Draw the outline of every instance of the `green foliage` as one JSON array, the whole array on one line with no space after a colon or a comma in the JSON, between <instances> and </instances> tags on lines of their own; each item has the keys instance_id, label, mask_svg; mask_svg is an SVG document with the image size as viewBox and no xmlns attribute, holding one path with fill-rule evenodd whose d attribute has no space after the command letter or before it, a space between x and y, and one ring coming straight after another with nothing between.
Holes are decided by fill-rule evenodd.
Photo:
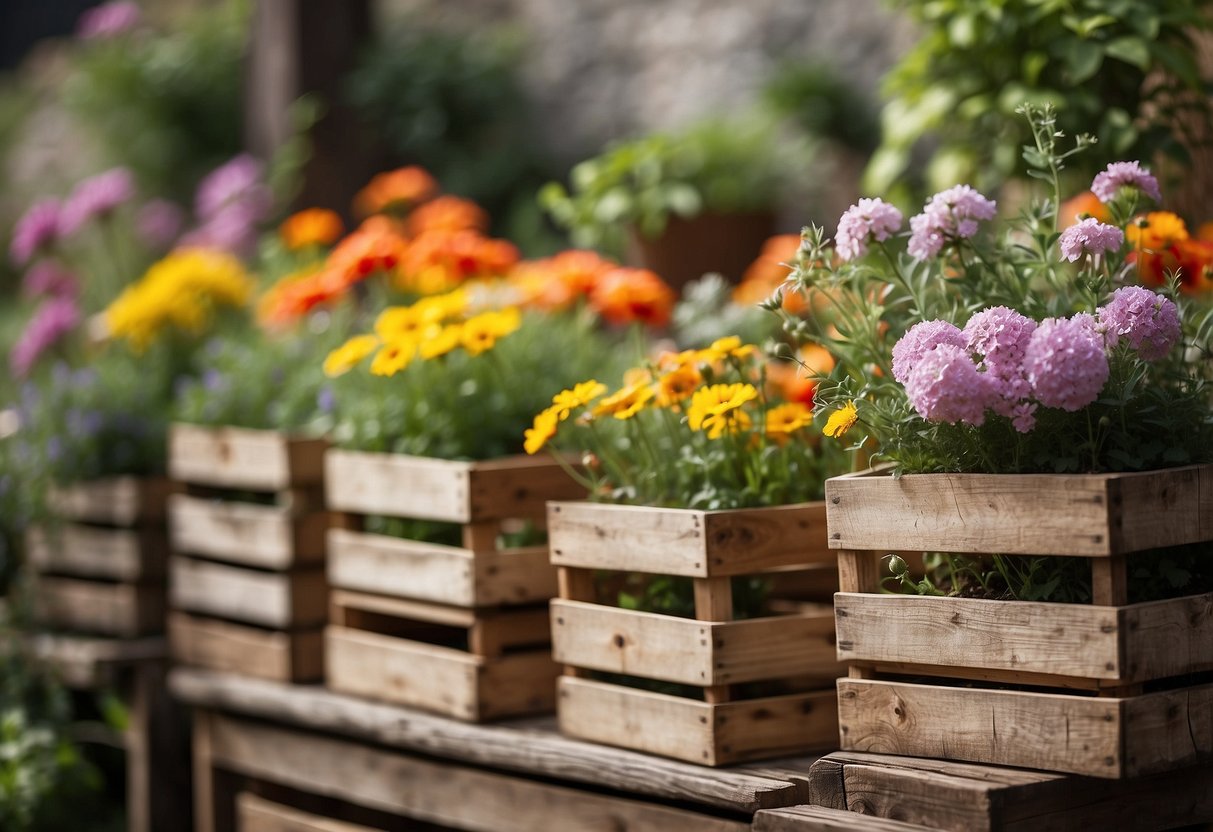
<instances>
[{"instance_id":1,"label":"green foliage","mask_svg":"<svg viewBox=\"0 0 1213 832\"><path fill-rule=\"evenodd\" d=\"M735 334L747 343L764 343L778 334L778 326L774 318L757 306L741 306L732 301L733 286L718 274L709 274L684 286L680 299L673 312L672 329L676 342L689 348L704 348L720 338Z\"/></svg>"},{"instance_id":2,"label":"green foliage","mask_svg":"<svg viewBox=\"0 0 1213 832\"><path fill-rule=\"evenodd\" d=\"M764 97L776 113L791 119L808 134L830 141L866 156L875 151L880 139L880 126L875 104L866 94L846 81L828 64L812 62L789 62L779 67L764 89Z\"/></svg>"},{"instance_id":3,"label":"green foliage","mask_svg":"<svg viewBox=\"0 0 1213 832\"><path fill-rule=\"evenodd\" d=\"M557 182L547 183L539 193L540 202L558 225L570 231L574 245L620 253L629 227L649 238L659 237L671 216L690 218L703 212L744 213L776 208L786 160L777 153L772 125L761 117L739 119L706 121L677 134L659 133L610 145L598 156L577 164L570 173L570 189Z\"/></svg>"},{"instance_id":4,"label":"green foliage","mask_svg":"<svg viewBox=\"0 0 1213 832\"><path fill-rule=\"evenodd\" d=\"M886 78L882 145L867 170L865 189L882 194L913 175L920 145L929 139L933 154L924 174L930 191L963 180L982 190L993 190L1005 180L1026 175L1018 149L1031 138L1015 111L1022 103L1051 104L1058 110L1058 127L1071 135L1091 129L1101 142L1093 152L1084 156L1075 172L1081 179L1121 158L1153 159L1158 150L1184 160L1177 134L1176 116L1183 111L1207 125L1210 114L1191 33L1210 24L1200 0L896 0L894 5L912 18L921 36L916 44Z\"/></svg>"}]
</instances>

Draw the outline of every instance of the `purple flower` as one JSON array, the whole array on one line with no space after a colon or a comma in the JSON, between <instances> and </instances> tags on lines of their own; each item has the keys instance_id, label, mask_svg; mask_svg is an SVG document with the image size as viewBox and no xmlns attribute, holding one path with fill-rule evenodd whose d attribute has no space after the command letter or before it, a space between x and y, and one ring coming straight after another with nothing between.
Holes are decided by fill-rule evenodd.
<instances>
[{"instance_id":1,"label":"purple flower","mask_svg":"<svg viewBox=\"0 0 1213 832\"><path fill-rule=\"evenodd\" d=\"M241 154L212 171L200 182L195 195L195 212L204 224L214 218L224 209L234 203L239 203L259 221L265 217L271 208L271 196L268 189L262 182L263 165L249 154Z\"/></svg>"},{"instance_id":2,"label":"purple flower","mask_svg":"<svg viewBox=\"0 0 1213 832\"><path fill-rule=\"evenodd\" d=\"M1017 404L1012 408L1010 415L1013 427L1020 433L1027 433L1034 429L1036 423L1035 414L1037 407L1035 403L1025 401Z\"/></svg>"},{"instance_id":3,"label":"purple flower","mask_svg":"<svg viewBox=\"0 0 1213 832\"><path fill-rule=\"evenodd\" d=\"M100 39L109 38L134 29L141 21L141 11L136 3L123 0L114 0L85 11L79 18L76 30L77 36L84 39Z\"/></svg>"},{"instance_id":4,"label":"purple flower","mask_svg":"<svg viewBox=\"0 0 1213 832\"><path fill-rule=\"evenodd\" d=\"M1071 320L1080 323L1088 329L1104 347L1105 351L1109 350L1117 344L1119 339L1118 333L1108 325L1107 321L1102 321L1094 315L1084 312L1071 315Z\"/></svg>"},{"instance_id":5,"label":"purple flower","mask_svg":"<svg viewBox=\"0 0 1213 832\"><path fill-rule=\"evenodd\" d=\"M182 236L178 242L179 246L218 249L242 257L250 256L255 249L257 236L257 218L241 204L233 204L201 225Z\"/></svg>"},{"instance_id":6,"label":"purple flower","mask_svg":"<svg viewBox=\"0 0 1213 832\"><path fill-rule=\"evenodd\" d=\"M1073 412L1079 410L1095 401L1109 376L1109 364L1104 348L1087 323L1082 320L1054 318L1041 322L1030 340L1025 359L1025 369L1035 397L1040 404Z\"/></svg>"},{"instance_id":7,"label":"purple flower","mask_svg":"<svg viewBox=\"0 0 1213 832\"><path fill-rule=\"evenodd\" d=\"M10 257L17 266L23 266L39 251L48 247L57 240L60 214L60 202L55 199L44 199L31 206L15 225L10 246Z\"/></svg>"},{"instance_id":8,"label":"purple flower","mask_svg":"<svg viewBox=\"0 0 1213 832\"><path fill-rule=\"evenodd\" d=\"M214 392L218 392L226 387L226 378L222 373L212 368L208 368L204 373L202 379L203 386L207 391Z\"/></svg>"},{"instance_id":9,"label":"purple flower","mask_svg":"<svg viewBox=\"0 0 1213 832\"><path fill-rule=\"evenodd\" d=\"M910 218L911 234L907 249L911 256L919 260L926 260L936 256L947 243L971 237L978 231L978 220L992 220L996 211L996 202L987 198L968 185L959 185L934 195L926 204L922 213Z\"/></svg>"},{"instance_id":10,"label":"purple flower","mask_svg":"<svg viewBox=\"0 0 1213 832\"><path fill-rule=\"evenodd\" d=\"M48 300L39 307L11 351L9 357L10 368L17 377L25 377L41 355L79 324L81 316L74 298L56 297Z\"/></svg>"},{"instance_id":11,"label":"purple flower","mask_svg":"<svg viewBox=\"0 0 1213 832\"><path fill-rule=\"evenodd\" d=\"M135 222L137 233L148 246L159 249L167 249L176 239L184 226L184 211L176 204L164 199L151 199L139 209Z\"/></svg>"},{"instance_id":12,"label":"purple flower","mask_svg":"<svg viewBox=\"0 0 1213 832\"><path fill-rule=\"evenodd\" d=\"M1139 286L1131 286L1118 289L1108 303L1099 310L1098 321L1106 326L1109 332L1124 338L1143 360L1154 361L1165 357L1181 338L1181 328L1178 310L1173 301L1161 295Z\"/></svg>"},{"instance_id":13,"label":"purple flower","mask_svg":"<svg viewBox=\"0 0 1213 832\"><path fill-rule=\"evenodd\" d=\"M73 298L78 296L80 289L76 277L59 264L49 261L41 261L33 265L25 274L22 281L22 293L27 297L60 296Z\"/></svg>"},{"instance_id":14,"label":"purple flower","mask_svg":"<svg viewBox=\"0 0 1213 832\"><path fill-rule=\"evenodd\" d=\"M1106 204L1113 201L1122 187L1133 187L1139 189L1156 202L1161 202L1161 195L1157 179L1146 169L1142 168L1138 161L1109 163L1105 171L1098 173L1092 182L1091 190L1100 201Z\"/></svg>"},{"instance_id":15,"label":"purple flower","mask_svg":"<svg viewBox=\"0 0 1213 832\"><path fill-rule=\"evenodd\" d=\"M983 356L985 367L1015 367L1021 364L1029 341L1037 326L1035 321L1005 306L996 306L984 310L971 317L964 329L967 347L971 352Z\"/></svg>"},{"instance_id":16,"label":"purple flower","mask_svg":"<svg viewBox=\"0 0 1213 832\"><path fill-rule=\"evenodd\" d=\"M916 412L928 421L953 423L962 422L978 426L984 423L986 409L991 404L992 394L989 377L979 372L966 349L950 344L940 344L922 357L913 369L905 384L906 393Z\"/></svg>"},{"instance_id":17,"label":"purple flower","mask_svg":"<svg viewBox=\"0 0 1213 832\"><path fill-rule=\"evenodd\" d=\"M329 414L334 410L335 404L335 396L331 387L327 385L323 385L319 390L317 394L317 406L320 412L324 414Z\"/></svg>"},{"instance_id":18,"label":"purple flower","mask_svg":"<svg viewBox=\"0 0 1213 832\"><path fill-rule=\"evenodd\" d=\"M1100 222L1094 218L1086 218L1062 231L1059 242L1062 258L1071 262L1078 261L1083 254L1097 255L1111 251L1118 251L1124 242L1124 234L1120 228Z\"/></svg>"},{"instance_id":19,"label":"purple flower","mask_svg":"<svg viewBox=\"0 0 1213 832\"><path fill-rule=\"evenodd\" d=\"M133 177L127 168L115 168L84 180L77 185L64 203L59 219L59 234L61 238L68 238L93 219L105 217L134 196L135 188Z\"/></svg>"},{"instance_id":20,"label":"purple flower","mask_svg":"<svg viewBox=\"0 0 1213 832\"><path fill-rule=\"evenodd\" d=\"M963 348L967 346L964 334L957 327L945 321L936 320L921 322L914 325L895 344L892 351L892 374L897 381L905 384L910 374L921 360L923 356L941 344L946 344Z\"/></svg>"},{"instance_id":21,"label":"purple flower","mask_svg":"<svg viewBox=\"0 0 1213 832\"><path fill-rule=\"evenodd\" d=\"M902 213L896 208L880 199L862 198L848 209L840 218L836 235L836 251L841 258L847 261L864 256L867 252L867 244L870 237L882 242L900 229L903 219Z\"/></svg>"}]
</instances>

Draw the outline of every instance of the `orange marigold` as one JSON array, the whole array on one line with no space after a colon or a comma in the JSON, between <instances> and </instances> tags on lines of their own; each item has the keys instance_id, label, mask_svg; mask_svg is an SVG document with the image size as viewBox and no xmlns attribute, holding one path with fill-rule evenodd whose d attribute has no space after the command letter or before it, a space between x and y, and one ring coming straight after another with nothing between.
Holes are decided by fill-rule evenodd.
<instances>
[{"instance_id":1,"label":"orange marigold","mask_svg":"<svg viewBox=\"0 0 1213 832\"><path fill-rule=\"evenodd\" d=\"M405 252L397 271L397 284L402 290L428 294L445 291L472 279L500 278L508 274L519 260L518 248L506 240L488 238L476 231L464 230L454 232L436 231L427 232L414 239Z\"/></svg>"},{"instance_id":2,"label":"orange marigold","mask_svg":"<svg viewBox=\"0 0 1213 832\"><path fill-rule=\"evenodd\" d=\"M1086 215L1105 223L1112 219L1109 210L1090 190L1079 194L1060 204L1058 211L1060 228L1067 228L1075 224Z\"/></svg>"},{"instance_id":3,"label":"orange marigold","mask_svg":"<svg viewBox=\"0 0 1213 832\"><path fill-rule=\"evenodd\" d=\"M344 226L340 217L336 212L321 208L310 208L298 212L286 219L279 227L280 237L288 249L296 250L310 246L329 246L340 237L344 230Z\"/></svg>"},{"instance_id":4,"label":"orange marigold","mask_svg":"<svg viewBox=\"0 0 1213 832\"><path fill-rule=\"evenodd\" d=\"M377 175L355 196L355 209L363 216L381 213L404 213L433 197L438 191L437 183L429 173L417 166L409 166Z\"/></svg>"},{"instance_id":5,"label":"orange marigold","mask_svg":"<svg viewBox=\"0 0 1213 832\"><path fill-rule=\"evenodd\" d=\"M572 305L577 299L589 296L605 274L620 267L615 262L603 258L595 252L584 250L568 250L545 259L519 263L510 276L510 282L518 290L526 305L546 310L558 310Z\"/></svg>"},{"instance_id":6,"label":"orange marigold","mask_svg":"<svg viewBox=\"0 0 1213 832\"><path fill-rule=\"evenodd\" d=\"M344 239L330 252L326 262L326 269L333 274L334 278L348 287L379 271L392 272L400 262L408 246L408 242L400 233L397 225L385 217L372 217Z\"/></svg>"},{"instance_id":7,"label":"orange marigold","mask_svg":"<svg viewBox=\"0 0 1213 832\"><path fill-rule=\"evenodd\" d=\"M465 230L487 231L489 220L487 213L473 201L452 195L443 195L435 198L415 208L409 215L406 221L406 230L409 236L416 237L428 231L444 231L449 232Z\"/></svg>"},{"instance_id":8,"label":"orange marigold","mask_svg":"<svg viewBox=\"0 0 1213 832\"><path fill-rule=\"evenodd\" d=\"M625 324L637 321L653 327L663 327L669 322L676 299L674 291L659 277L653 272L645 269L620 267L602 275L590 296L590 305L610 324Z\"/></svg>"}]
</instances>

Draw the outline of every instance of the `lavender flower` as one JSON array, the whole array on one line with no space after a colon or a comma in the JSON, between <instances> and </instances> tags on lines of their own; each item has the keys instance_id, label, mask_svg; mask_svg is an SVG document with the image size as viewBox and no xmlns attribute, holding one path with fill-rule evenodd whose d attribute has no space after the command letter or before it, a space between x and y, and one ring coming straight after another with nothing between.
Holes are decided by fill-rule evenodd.
<instances>
[{"instance_id":1,"label":"lavender flower","mask_svg":"<svg viewBox=\"0 0 1213 832\"><path fill-rule=\"evenodd\" d=\"M892 352L892 372L895 379L903 384L907 382L908 377L924 356L939 345L946 344L963 348L967 346L964 334L957 327L946 321L936 320L917 323L903 335L894 346Z\"/></svg>"},{"instance_id":2,"label":"lavender flower","mask_svg":"<svg viewBox=\"0 0 1213 832\"><path fill-rule=\"evenodd\" d=\"M17 266L24 266L36 253L48 247L57 240L60 214L60 203L54 199L44 199L31 206L15 225L10 246L10 257Z\"/></svg>"},{"instance_id":3,"label":"lavender flower","mask_svg":"<svg viewBox=\"0 0 1213 832\"><path fill-rule=\"evenodd\" d=\"M112 2L107 2L86 11L79 18L76 30L77 36L83 39L101 39L110 38L131 30L138 26L142 18L140 8L136 3L123 0L116 0Z\"/></svg>"},{"instance_id":4,"label":"lavender flower","mask_svg":"<svg viewBox=\"0 0 1213 832\"><path fill-rule=\"evenodd\" d=\"M1118 289L1108 303L1099 310L1099 322L1106 325L1109 331L1124 338L1143 360L1154 361L1165 357L1181 338L1181 327L1178 310L1174 302L1161 295L1139 286L1131 286Z\"/></svg>"},{"instance_id":5,"label":"lavender flower","mask_svg":"<svg viewBox=\"0 0 1213 832\"><path fill-rule=\"evenodd\" d=\"M249 154L241 154L212 171L200 182L195 195L195 213L205 223L214 218L225 208L234 203L240 203L259 219L263 219L271 207L271 197L267 187L262 183L263 165Z\"/></svg>"},{"instance_id":6,"label":"lavender flower","mask_svg":"<svg viewBox=\"0 0 1213 832\"><path fill-rule=\"evenodd\" d=\"M328 385L324 385L317 391L317 406L320 412L324 414L331 414L335 407L335 396L332 388Z\"/></svg>"},{"instance_id":7,"label":"lavender flower","mask_svg":"<svg viewBox=\"0 0 1213 832\"><path fill-rule=\"evenodd\" d=\"M73 298L57 297L46 301L37 310L10 353L9 360L11 371L18 377L24 378L42 354L78 325L81 318L80 311Z\"/></svg>"},{"instance_id":8,"label":"lavender flower","mask_svg":"<svg viewBox=\"0 0 1213 832\"><path fill-rule=\"evenodd\" d=\"M968 185L959 185L934 195L926 204L922 213L910 218L911 234L907 249L911 256L919 260L926 260L937 256L945 244L972 237L978 231L978 220L992 220L996 211L996 202L987 198Z\"/></svg>"},{"instance_id":9,"label":"lavender flower","mask_svg":"<svg viewBox=\"0 0 1213 832\"><path fill-rule=\"evenodd\" d=\"M188 232L180 238L179 245L185 247L198 247L222 250L240 257L250 256L256 248L258 215L248 209L245 205L236 203L230 206L196 228Z\"/></svg>"},{"instance_id":10,"label":"lavender flower","mask_svg":"<svg viewBox=\"0 0 1213 832\"><path fill-rule=\"evenodd\" d=\"M84 180L77 185L64 203L59 219L59 236L66 239L94 219L105 217L134 196L135 188L133 177L127 168L115 168Z\"/></svg>"},{"instance_id":11,"label":"lavender flower","mask_svg":"<svg viewBox=\"0 0 1213 832\"><path fill-rule=\"evenodd\" d=\"M151 199L139 209L135 222L137 233L148 246L159 249L167 249L176 239L184 226L184 211L175 203L162 199Z\"/></svg>"},{"instance_id":12,"label":"lavender flower","mask_svg":"<svg viewBox=\"0 0 1213 832\"><path fill-rule=\"evenodd\" d=\"M33 265L25 274L22 281L22 294L27 297L58 296L75 298L79 295L80 288L76 277L60 265L50 261L42 261Z\"/></svg>"},{"instance_id":13,"label":"lavender flower","mask_svg":"<svg viewBox=\"0 0 1213 832\"><path fill-rule=\"evenodd\" d=\"M903 215L897 208L879 199L863 198L849 208L840 218L836 235L836 251L843 260L849 261L864 256L867 252L867 244L870 238L882 242L901 229Z\"/></svg>"},{"instance_id":14,"label":"lavender flower","mask_svg":"<svg viewBox=\"0 0 1213 832\"><path fill-rule=\"evenodd\" d=\"M1110 370L1105 350L1087 323L1081 320L1053 318L1041 322L1030 340L1025 358L1025 369L1035 397L1040 404L1074 412L1094 402L1108 379Z\"/></svg>"},{"instance_id":15,"label":"lavender flower","mask_svg":"<svg viewBox=\"0 0 1213 832\"><path fill-rule=\"evenodd\" d=\"M971 317L963 330L967 348L973 353L981 355L987 368L1002 367L1015 367L1021 364L1029 341L1037 326L1035 321L1005 306L996 306L984 310Z\"/></svg>"},{"instance_id":16,"label":"lavender flower","mask_svg":"<svg viewBox=\"0 0 1213 832\"><path fill-rule=\"evenodd\" d=\"M980 372L967 351L962 347L950 344L941 344L924 355L913 369L905 383L906 394L917 413L928 421L954 423L961 422L978 426L984 423L985 412L991 401L992 395L989 378Z\"/></svg>"},{"instance_id":17,"label":"lavender flower","mask_svg":"<svg viewBox=\"0 0 1213 832\"><path fill-rule=\"evenodd\" d=\"M1157 179L1146 169L1142 168L1138 161L1111 162L1104 171L1097 174L1092 183L1091 190L1100 201L1106 204L1113 201L1122 187L1135 187L1157 202L1161 202L1161 195Z\"/></svg>"},{"instance_id":18,"label":"lavender flower","mask_svg":"<svg viewBox=\"0 0 1213 832\"><path fill-rule=\"evenodd\" d=\"M1109 251L1114 252L1120 249L1124 241L1124 235L1121 229L1101 222L1094 218L1088 218L1082 220L1063 231L1059 241L1062 258L1075 263L1085 253L1095 256Z\"/></svg>"}]
</instances>

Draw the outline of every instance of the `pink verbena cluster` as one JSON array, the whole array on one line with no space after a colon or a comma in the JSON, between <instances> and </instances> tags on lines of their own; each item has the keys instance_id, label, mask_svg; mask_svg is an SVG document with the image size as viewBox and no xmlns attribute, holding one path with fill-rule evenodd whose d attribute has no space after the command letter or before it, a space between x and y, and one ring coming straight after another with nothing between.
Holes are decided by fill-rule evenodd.
<instances>
[{"instance_id":1,"label":"pink verbena cluster","mask_svg":"<svg viewBox=\"0 0 1213 832\"><path fill-rule=\"evenodd\" d=\"M892 372L896 381L905 384L914 368L921 360L923 356L942 344L965 347L967 343L962 332L952 324L941 320L919 322L910 328L894 346L892 352Z\"/></svg>"},{"instance_id":2,"label":"pink verbena cluster","mask_svg":"<svg viewBox=\"0 0 1213 832\"><path fill-rule=\"evenodd\" d=\"M911 233L906 251L915 259L926 260L937 256L946 244L974 236L978 229L978 220L992 220L996 211L996 202L987 198L968 185L959 185L934 195L925 206L923 212L910 219Z\"/></svg>"},{"instance_id":3,"label":"pink verbena cluster","mask_svg":"<svg viewBox=\"0 0 1213 832\"><path fill-rule=\"evenodd\" d=\"M10 369L16 377L22 378L27 375L41 356L78 325L81 319L81 314L74 298L62 296L50 298L39 307L9 354Z\"/></svg>"},{"instance_id":4,"label":"pink verbena cluster","mask_svg":"<svg viewBox=\"0 0 1213 832\"><path fill-rule=\"evenodd\" d=\"M1043 321L1038 327L1029 344L1024 364L1026 375L1031 387L1033 396L1042 406L1055 407L1070 412L1079 410L1095 401L1107 380L1110 372L1107 355L1103 345L1084 320L1054 318Z\"/></svg>"},{"instance_id":5,"label":"pink verbena cluster","mask_svg":"<svg viewBox=\"0 0 1213 832\"><path fill-rule=\"evenodd\" d=\"M945 343L937 346L924 354L914 367L905 384L907 396L917 412L928 421L953 423L962 422L978 426L984 423L985 413L991 401L990 379L980 372L967 351L962 347Z\"/></svg>"},{"instance_id":6,"label":"pink verbena cluster","mask_svg":"<svg viewBox=\"0 0 1213 832\"><path fill-rule=\"evenodd\" d=\"M1166 356L1178 342L1181 336L1181 328L1178 309L1172 300L1142 287L1130 286L1118 289L1113 294L1111 301L1099 310L1098 322L1104 325L1109 333L1125 340L1144 361L1156 361Z\"/></svg>"},{"instance_id":7,"label":"pink verbena cluster","mask_svg":"<svg viewBox=\"0 0 1213 832\"><path fill-rule=\"evenodd\" d=\"M80 38L90 40L111 38L132 30L140 24L142 15L138 4L129 0L112 0L90 9L81 14L77 24L76 33Z\"/></svg>"},{"instance_id":8,"label":"pink verbena cluster","mask_svg":"<svg viewBox=\"0 0 1213 832\"><path fill-rule=\"evenodd\" d=\"M201 181L195 195L195 211L199 224L181 239L180 245L217 248L239 255L250 255L255 248L258 225L267 219L272 209L272 194L263 180L264 170L262 164L248 154L242 154L215 169Z\"/></svg>"},{"instance_id":9,"label":"pink verbena cluster","mask_svg":"<svg viewBox=\"0 0 1213 832\"><path fill-rule=\"evenodd\" d=\"M88 178L78 183L64 202L59 218L58 232L61 239L66 239L93 220L103 218L111 214L120 206L134 197L135 193L134 179L127 168L115 168Z\"/></svg>"},{"instance_id":10,"label":"pink verbena cluster","mask_svg":"<svg viewBox=\"0 0 1213 832\"><path fill-rule=\"evenodd\" d=\"M1076 262L1085 254L1095 255L1118 251L1124 243L1124 233L1120 228L1099 222L1096 218L1086 218L1064 230L1058 240L1062 258L1071 262Z\"/></svg>"},{"instance_id":11,"label":"pink verbena cluster","mask_svg":"<svg viewBox=\"0 0 1213 832\"><path fill-rule=\"evenodd\" d=\"M1097 174L1092 183L1091 190L1098 199L1105 204L1113 201L1122 187L1130 187L1137 188L1156 202L1161 202L1161 195L1157 179L1146 169L1142 168L1138 161L1111 162L1104 171Z\"/></svg>"},{"instance_id":12,"label":"pink verbena cluster","mask_svg":"<svg viewBox=\"0 0 1213 832\"><path fill-rule=\"evenodd\" d=\"M61 208L58 200L52 198L38 201L30 207L15 224L10 245L10 256L15 265L24 266L39 252L50 247L57 241Z\"/></svg>"},{"instance_id":13,"label":"pink verbena cluster","mask_svg":"<svg viewBox=\"0 0 1213 832\"><path fill-rule=\"evenodd\" d=\"M882 242L901 229L903 218L902 211L880 199L863 198L849 208L840 218L835 238L837 255L846 262L863 256L867 253L869 238Z\"/></svg>"}]
</instances>

